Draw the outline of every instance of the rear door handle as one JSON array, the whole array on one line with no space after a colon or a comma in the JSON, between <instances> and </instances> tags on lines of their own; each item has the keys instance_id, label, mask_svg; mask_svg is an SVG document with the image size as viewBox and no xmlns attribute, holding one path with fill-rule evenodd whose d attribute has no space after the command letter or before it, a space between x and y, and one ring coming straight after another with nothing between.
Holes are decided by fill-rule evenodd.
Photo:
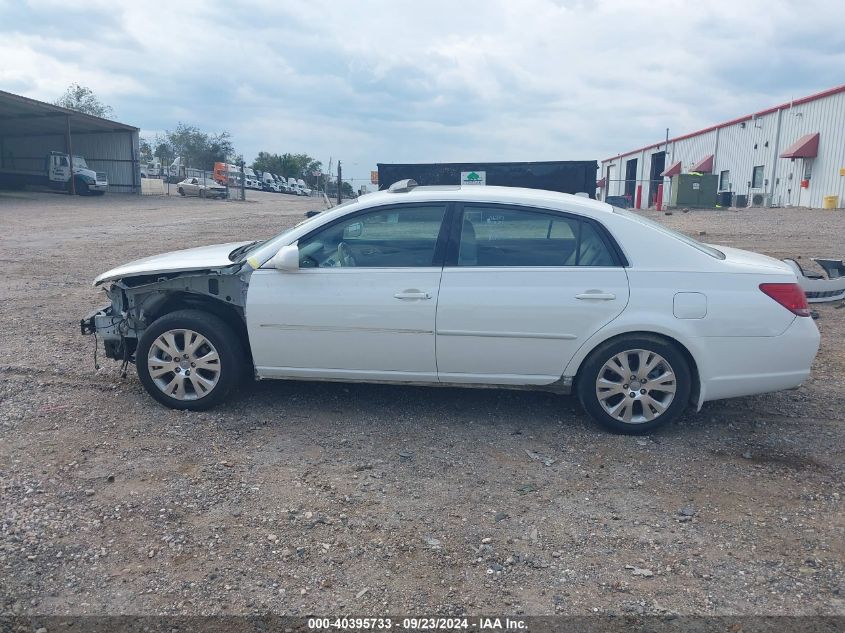
<instances>
[{"instance_id":1,"label":"rear door handle","mask_svg":"<svg viewBox=\"0 0 845 633\"><path fill-rule=\"evenodd\" d=\"M394 298L401 300L424 300L431 299L431 293L423 292L415 290L409 290L407 291L399 292L394 294Z\"/></svg>"},{"instance_id":2,"label":"rear door handle","mask_svg":"<svg viewBox=\"0 0 845 633\"><path fill-rule=\"evenodd\" d=\"M612 293L590 292L583 293L577 294L576 293L575 298L581 300L612 300L616 299L616 295Z\"/></svg>"}]
</instances>

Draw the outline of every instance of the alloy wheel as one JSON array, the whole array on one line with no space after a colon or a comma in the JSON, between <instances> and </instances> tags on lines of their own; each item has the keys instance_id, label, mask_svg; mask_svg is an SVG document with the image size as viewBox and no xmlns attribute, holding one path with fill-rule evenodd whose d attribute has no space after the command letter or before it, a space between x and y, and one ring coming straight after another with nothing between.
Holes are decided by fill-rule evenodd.
<instances>
[{"instance_id":1,"label":"alloy wheel","mask_svg":"<svg viewBox=\"0 0 845 633\"><path fill-rule=\"evenodd\" d=\"M655 420L667 410L674 399L677 388L677 379L674 371L668 361L660 355L652 351L643 349L632 349L615 354L602 367L598 374L595 387L597 399L604 410L615 419L626 424L641 424Z\"/></svg>"},{"instance_id":2,"label":"alloy wheel","mask_svg":"<svg viewBox=\"0 0 845 633\"><path fill-rule=\"evenodd\" d=\"M173 329L165 332L156 338L150 347L147 360L148 372L155 385L166 395L177 400L197 400L211 393L220 379L221 367L218 351L206 337L190 329Z\"/></svg>"}]
</instances>

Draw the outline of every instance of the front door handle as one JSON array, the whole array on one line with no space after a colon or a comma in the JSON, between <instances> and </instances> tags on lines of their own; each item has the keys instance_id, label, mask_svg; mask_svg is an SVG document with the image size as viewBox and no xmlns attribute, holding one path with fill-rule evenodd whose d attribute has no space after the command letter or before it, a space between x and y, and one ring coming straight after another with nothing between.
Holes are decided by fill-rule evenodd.
<instances>
[{"instance_id":1,"label":"front door handle","mask_svg":"<svg viewBox=\"0 0 845 633\"><path fill-rule=\"evenodd\" d=\"M431 299L431 294L429 293L416 290L406 290L406 291L395 293L394 296L396 299L403 300L424 300Z\"/></svg>"},{"instance_id":2,"label":"front door handle","mask_svg":"<svg viewBox=\"0 0 845 633\"><path fill-rule=\"evenodd\" d=\"M596 292L591 291L591 292L576 294L574 298L581 300L612 300L616 299L616 295L612 293L608 293Z\"/></svg>"}]
</instances>

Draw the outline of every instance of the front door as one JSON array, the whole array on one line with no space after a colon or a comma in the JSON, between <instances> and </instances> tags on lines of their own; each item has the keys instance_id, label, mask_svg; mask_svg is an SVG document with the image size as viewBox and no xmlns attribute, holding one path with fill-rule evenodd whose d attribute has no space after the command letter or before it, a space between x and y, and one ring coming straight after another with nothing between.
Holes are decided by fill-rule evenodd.
<instances>
[{"instance_id":1,"label":"front door","mask_svg":"<svg viewBox=\"0 0 845 633\"><path fill-rule=\"evenodd\" d=\"M441 234L446 204L404 204L352 214L299 239L300 269L290 272L265 267L254 272L249 283L246 316L252 352L258 376L437 382L434 327L442 265L438 260L444 238Z\"/></svg>"},{"instance_id":2,"label":"front door","mask_svg":"<svg viewBox=\"0 0 845 633\"><path fill-rule=\"evenodd\" d=\"M441 281L436 334L438 374L441 382L505 384L548 384L560 379L569 360L591 335L622 312L628 300L628 278L605 232L594 221L553 211L498 205L465 205L453 232L461 234L457 253L449 253Z\"/></svg>"}]
</instances>

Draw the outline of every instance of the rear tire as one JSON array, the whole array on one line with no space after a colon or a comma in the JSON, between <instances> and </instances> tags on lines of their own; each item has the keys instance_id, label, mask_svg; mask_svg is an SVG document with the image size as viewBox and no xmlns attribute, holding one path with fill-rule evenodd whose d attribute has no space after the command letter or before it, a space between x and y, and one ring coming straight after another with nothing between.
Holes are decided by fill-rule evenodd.
<instances>
[{"instance_id":1,"label":"rear tire","mask_svg":"<svg viewBox=\"0 0 845 633\"><path fill-rule=\"evenodd\" d=\"M241 380L245 370L245 354L238 336L223 320L214 315L197 310L181 310L161 316L145 330L139 340L136 352L136 366L140 381L151 396L167 407L183 410L206 410L220 403Z\"/></svg>"},{"instance_id":2,"label":"rear tire","mask_svg":"<svg viewBox=\"0 0 845 633\"><path fill-rule=\"evenodd\" d=\"M681 415L688 403L692 386L692 375L686 357L674 344L658 336L644 334L621 336L602 344L589 355L578 374L578 396L585 410L602 425L615 432L629 434L644 434L671 422Z\"/></svg>"}]
</instances>

